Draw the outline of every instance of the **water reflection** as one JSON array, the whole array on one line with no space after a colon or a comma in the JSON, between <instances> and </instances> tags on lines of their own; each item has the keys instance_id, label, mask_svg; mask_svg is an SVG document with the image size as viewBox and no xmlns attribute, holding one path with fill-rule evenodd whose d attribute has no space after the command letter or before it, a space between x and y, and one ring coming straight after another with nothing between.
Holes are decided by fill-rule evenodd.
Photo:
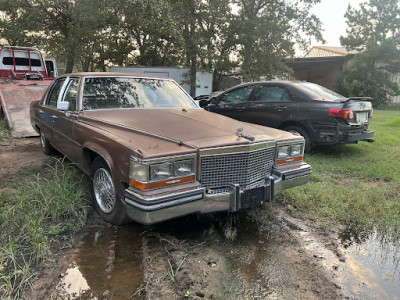
<instances>
[{"instance_id":1,"label":"water reflection","mask_svg":"<svg viewBox=\"0 0 400 300\"><path fill-rule=\"evenodd\" d=\"M345 277L345 286L352 294L352 296L362 299L400 299L400 278L399 267L400 259L399 242L389 240L375 231L370 232L361 230L360 234L350 233L348 232L341 236L343 244L345 248L346 260L349 270ZM348 240L344 239L347 235Z\"/></svg>"},{"instance_id":2,"label":"water reflection","mask_svg":"<svg viewBox=\"0 0 400 300\"><path fill-rule=\"evenodd\" d=\"M136 299L133 295L140 285L143 279L143 273L140 267L142 263L142 239L140 236L141 226L130 225L123 227L108 227L105 225L97 225L89 229L87 233L80 243L75 255L71 258L72 262L69 267L57 288L57 299L77 299L81 300L104 299L112 299L116 300L129 299Z\"/></svg>"},{"instance_id":3,"label":"water reflection","mask_svg":"<svg viewBox=\"0 0 400 300\"><path fill-rule=\"evenodd\" d=\"M90 289L90 288L78 267L74 261L69 267L66 272L66 275L62 279L60 283L57 288L63 295L68 296L76 297L80 297L86 292Z\"/></svg>"}]
</instances>

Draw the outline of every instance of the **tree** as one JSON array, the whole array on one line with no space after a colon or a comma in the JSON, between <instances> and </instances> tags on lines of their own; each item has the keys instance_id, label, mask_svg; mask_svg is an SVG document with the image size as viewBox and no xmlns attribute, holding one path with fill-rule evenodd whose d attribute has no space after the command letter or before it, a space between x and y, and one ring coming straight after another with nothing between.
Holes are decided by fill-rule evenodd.
<instances>
[{"instance_id":1,"label":"tree","mask_svg":"<svg viewBox=\"0 0 400 300\"><path fill-rule=\"evenodd\" d=\"M191 92L193 96L195 85L195 71L199 66L210 70L214 68L214 75L219 79L223 73L235 72L240 74L244 81L261 79L261 77L270 78L285 72L287 68L283 61L294 54L294 43L306 44L303 33L314 36L322 41L320 21L313 15L309 14L309 9L320 0L285 1L281 0L204 0L174 1L170 0L180 29L182 33L185 58L184 65L190 67L190 74ZM240 65L240 69L233 69Z\"/></svg>"},{"instance_id":2,"label":"tree","mask_svg":"<svg viewBox=\"0 0 400 300\"><path fill-rule=\"evenodd\" d=\"M67 73L72 72L74 68L75 62L81 58L84 66L90 65L97 56L93 53L97 50L99 54L98 57L101 61L101 48L102 44L100 39L102 32L113 25L109 21L116 21L113 17L113 10L103 1L99 2L94 0L78 0L74 1L64 0L59 0L55 1L49 0L0 0L0 10L3 14L0 20L0 31L1 37L7 40L10 45L38 46L53 54L60 60L65 62Z\"/></svg>"},{"instance_id":3,"label":"tree","mask_svg":"<svg viewBox=\"0 0 400 300\"><path fill-rule=\"evenodd\" d=\"M293 47L296 42L304 46L307 42L306 35L322 40L320 21L313 15L309 13L310 8L321 0L114 0L97 1L93 0L0 0L0 36L13 45L36 46L44 49L66 64L67 72L71 72L79 61L83 71L99 69L104 71L111 64L123 65L130 64L138 64L148 66L184 66L190 68L189 79L192 95L194 95L196 84L196 73L199 68L214 71L217 89L219 79L225 74L237 74L247 81L273 77L282 73L287 69L282 60L294 55Z\"/></svg>"},{"instance_id":4,"label":"tree","mask_svg":"<svg viewBox=\"0 0 400 300\"><path fill-rule=\"evenodd\" d=\"M388 78L390 74L396 73L400 72L400 8L398 0L370 0L360 5L359 11L349 6L345 15L348 27L346 31L347 36L340 38L342 44L349 49L353 49L361 51L360 53L355 55L355 62L352 67L341 74L338 79L336 85L338 92L348 96L368 96L373 98L373 103L378 106L390 102L392 97L400 93L399 86Z\"/></svg>"},{"instance_id":5,"label":"tree","mask_svg":"<svg viewBox=\"0 0 400 300\"><path fill-rule=\"evenodd\" d=\"M294 55L294 44L297 43L303 46L306 44L305 35L311 36L315 36L317 40L322 40L321 29L321 24L319 20L316 16L309 13L310 8L320 0L304 0L296 1L274 0L235 0L234 3L238 6L239 10L234 24L237 34L239 49L238 55L241 62L241 74L244 81L259 80L261 77L272 78L277 75L279 75L288 70L283 60Z\"/></svg>"},{"instance_id":6,"label":"tree","mask_svg":"<svg viewBox=\"0 0 400 300\"><path fill-rule=\"evenodd\" d=\"M352 8L349 4L346 14L345 15L347 27L346 32L347 36L341 36L340 38L341 44L345 46L349 49L357 50L361 51L366 49L368 44L372 44L379 45L384 41L392 38L398 42L400 37L400 8L398 0L370 0L361 4L359 9Z\"/></svg>"},{"instance_id":7,"label":"tree","mask_svg":"<svg viewBox=\"0 0 400 300\"><path fill-rule=\"evenodd\" d=\"M146 66L170 66L179 64L180 52L178 49L182 48L182 40L177 23L174 17L171 5L167 0L121 0L122 27L127 39L139 52L134 57L133 63Z\"/></svg>"}]
</instances>

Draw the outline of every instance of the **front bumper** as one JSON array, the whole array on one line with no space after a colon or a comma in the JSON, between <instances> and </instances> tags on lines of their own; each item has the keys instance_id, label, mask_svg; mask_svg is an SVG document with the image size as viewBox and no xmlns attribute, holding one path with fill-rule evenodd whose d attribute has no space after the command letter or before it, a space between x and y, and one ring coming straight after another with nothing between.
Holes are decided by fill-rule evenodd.
<instances>
[{"instance_id":1,"label":"front bumper","mask_svg":"<svg viewBox=\"0 0 400 300\"><path fill-rule=\"evenodd\" d=\"M208 213L222 211L234 212L241 209L253 207L273 200L275 195L285 189L307 183L309 181L312 170L308 164L302 163L296 168L290 168L274 169L270 177L256 187L244 189L237 185L233 184L227 187L214 191L198 186L193 188L152 197L144 197L140 194L129 188L125 190L124 200L128 216L133 220L140 223L148 225L190 214L197 213Z\"/></svg>"}]
</instances>

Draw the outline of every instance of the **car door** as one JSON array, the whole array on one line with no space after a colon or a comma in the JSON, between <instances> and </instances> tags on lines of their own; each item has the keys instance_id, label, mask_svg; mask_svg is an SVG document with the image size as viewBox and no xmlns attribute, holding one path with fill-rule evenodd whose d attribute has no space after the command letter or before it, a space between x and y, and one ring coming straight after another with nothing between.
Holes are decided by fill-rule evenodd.
<instances>
[{"instance_id":1,"label":"car door","mask_svg":"<svg viewBox=\"0 0 400 300\"><path fill-rule=\"evenodd\" d=\"M66 81L66 78L60 78L62 79L55 80L40 106L40 108L37 113L37 118L41 120L42 125L41 129L46 137L50 142L53 146L54 142L53 129L54 120L56 116L57 112L57 107L58 99Z\"/></svg>"},{"instance_id":2,"label":"car door","mask_svg":"<svg viewBox=\"0 0 400 300\"><path fill-rule=\"evenodd\" d=\"M283 84L275 83L264 83L258 85L255 89L253 97L250 100L247 106L246 113L253 123L277 128L286 121L295 119L297 115L298 111L297 103L292 98L290 92Z\"/></svg>"},{"instance_id":3,"label":"car door","mask_svg":"<svg viewBox=\"0 0 400 300\"><path fill-rule=\"evenodd\" d=\"M53 118L53 137L55 146L61 150L63 154L70 158L72 161L76 161L77 151L76 143L74 137L74 126L76 122L77 118L77 103L79 87L79 78L68 77L66 81L58 99L59 104L63 102L65 103L69 103L68 109L66 110L57 109L54 113Z\"/></svg>"},{"instance_id":4,"label":"car door","mask_svg":"<svg viewBox=\"0 0 400 300\"><path fill-rule=\"evenodd\" d=\"M217 97L217 103L212 104L207 107L209 111L218 113L239 120L244 121L248 121L248 117L244 112L247 107L249 98L251 98L255 85L256 84L242 86L237 88L226 92Z\"/></svg>"}]
</instances>

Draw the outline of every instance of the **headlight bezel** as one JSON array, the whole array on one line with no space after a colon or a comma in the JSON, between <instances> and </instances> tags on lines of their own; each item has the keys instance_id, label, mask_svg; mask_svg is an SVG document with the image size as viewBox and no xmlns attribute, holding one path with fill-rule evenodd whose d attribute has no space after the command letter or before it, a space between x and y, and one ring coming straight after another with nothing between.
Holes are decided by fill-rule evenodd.
<instances>
[{"instance_id":1,"label":"headlight bezel","mask_svg":"<svg viewBox=\"0 0 400 300\"><path fill-rule=\"evenodd\" d=\"M305 145L304 141L294 141L296 142L286 143L278 143L276 148L275 163L277 165L281 165L288 164L296 162L299 162L303 161ZM286 155L282 155L281 153L286 153Z\"/></svg>"},{"instance_id":2,"label":"headlight bezel","mask_svg":"<svg viewBox=\"0 0 400 300\"><path fill-rule=\"evenodd\" d=\"M149 190L169 186L175 184L190 182L196 180L196 170L197 162L196 155L180 155L182 156L165 157L147 160L142 160L135 157L131 156L129 173L130 185L142 190ZM134 170L145 170L147 172L146 176L136 177ZM179 171L179 166L183 165L190 166L192 170ZM165 171L166 174L161 174ZM142 169L138 165L142 166Z\"/></svg>"}]
</instances>

